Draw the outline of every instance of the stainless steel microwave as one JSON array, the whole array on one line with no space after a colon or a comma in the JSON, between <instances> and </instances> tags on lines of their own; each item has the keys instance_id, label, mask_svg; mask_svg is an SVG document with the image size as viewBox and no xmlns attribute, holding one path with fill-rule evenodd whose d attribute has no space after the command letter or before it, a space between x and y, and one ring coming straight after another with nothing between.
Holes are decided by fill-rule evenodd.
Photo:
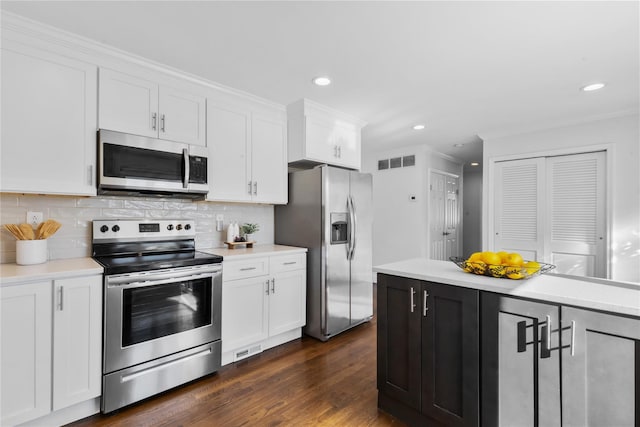
<instances>
[{"instance_id":1,"label":"stainless steel microwave","mask_svg":"<svg viewBox=\"0 0 640 427\"><path fill-rule=\"evenodd\" d=\"M198 146L106 130L99 130L98 135L98 194L111 195L136 195L203 199L208 192L207 171L207 147Z\"/></svg>"}]
</instances>

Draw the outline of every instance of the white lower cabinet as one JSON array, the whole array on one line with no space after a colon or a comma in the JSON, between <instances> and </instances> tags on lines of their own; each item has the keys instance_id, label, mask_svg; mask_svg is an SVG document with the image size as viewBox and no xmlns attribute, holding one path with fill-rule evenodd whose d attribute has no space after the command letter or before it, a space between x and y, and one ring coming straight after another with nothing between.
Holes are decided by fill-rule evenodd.
<instances>
[{"instance_id":1,"label":"white lower cabinet","mask_svg":"<svg viewBox=\"0 0 640 427\"><path fill-rule=\"evenodd\" d=\"M102 276L97 275L14 285L0 288L1 347L0 374L1 393L0 400L1 426L14 425L36 419L50 413L99 396L101 391Z\"/></svg>"},{"instance_id":2,"label":"white lower cabinet","mask_svg":"<svg viewBox=\"0 0 640 427\"><path fill-rule=\"evenodd\" d=\"M306 253L259 257L240 260L225 260L223 266L222 310L222 365L227 364L250 356L301 336L301 329L306 321Z\"/></svg>"}]
</instances>

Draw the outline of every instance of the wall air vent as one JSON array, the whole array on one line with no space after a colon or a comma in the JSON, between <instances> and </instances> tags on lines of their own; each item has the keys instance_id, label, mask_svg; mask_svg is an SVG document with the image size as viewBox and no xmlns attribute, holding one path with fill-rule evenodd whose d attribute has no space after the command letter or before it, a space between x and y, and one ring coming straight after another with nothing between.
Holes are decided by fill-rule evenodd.
<instances>
[{"instance_id":1,"label":"wall air vent","mask_svg":"<svg viewBox=\"0 0 640 427\"><path fill-rule=\"evenodd\" d=\"M378 170L384 170L388 169L404 167L415 166L415 155L409 155L401 157L396 157L389 159L378 160Z\"/></svg>"},{"instance_id":2,"label":"wall air vent","mask_svg":"<svg viewBox=\"0 0 640 427\"><path fill-rule=\"evenodd\" d=\"M393 168L398 168L402 166L402 159L401 157L397 157L395 158L391 158L390 161L390 167Z\"/></svg>"},{"instance_id":3,"label":"wall air vent","mask_svg":"<svg viewBox=\"0 0 640 427\"><path fill-rule=\"evenodd\" d=\"M402 159L402 165L403 167L414 166L415 164L415 155L411 155L407 156L404 156Z\"/></svg>"}]
</instances>

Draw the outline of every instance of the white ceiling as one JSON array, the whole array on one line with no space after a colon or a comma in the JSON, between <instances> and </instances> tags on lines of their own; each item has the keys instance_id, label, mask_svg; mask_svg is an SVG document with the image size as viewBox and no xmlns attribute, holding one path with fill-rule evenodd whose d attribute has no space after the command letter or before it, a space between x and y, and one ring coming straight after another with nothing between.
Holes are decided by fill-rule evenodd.
<instances>
[{"instance_id":1,"label":"white ceiling","mask_svg":"<svg viewBox=\"0 0 640 427\"><path fill-rule=\"evenodd\" d=\"M183 1L2 1L1 8L84 36L282 104L305 97L368 121L363 133L363 150L374 150L422 144L465 161L481 160L481 137L522 132L639 111L639 1L468 2L450 1L257 2ZM593 81L606 81L606 89L586 94L578 89ZM329 75L334 83L328 87L315 87L309 82L317 75ZM410 129L417 122L427 125L423 132Z\"/></svg>"}]
</instances>

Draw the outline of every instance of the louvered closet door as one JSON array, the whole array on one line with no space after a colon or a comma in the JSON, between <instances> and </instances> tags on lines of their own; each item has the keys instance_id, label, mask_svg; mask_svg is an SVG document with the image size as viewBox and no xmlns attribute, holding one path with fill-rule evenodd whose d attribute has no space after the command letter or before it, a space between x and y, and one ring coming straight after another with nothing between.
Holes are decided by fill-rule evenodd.
<instances>
[{"instance_id":1,"label":"louvered closet door","mask_svg":"<svg viewBox=\"0 0 640 427\"><path fill-rule=\"evenodd\" d=\"M583 276L606 277L605 228L605 152L596 152L575 155L551 157L547 158L547 194L549 195L547 209L548 260L557 267L555 272Z\"/></svg>"},{"instance_id":2,"label":"louvered closet door","mask_svg":"<svg viewBox=\"0 0 640 427\"><path fill-rule=\"evenodd\" d=\"M544 260L544 204L538 201L544 201L544 176L545 162L544 158L535 158L501 162L496 163L495 209L494 228L494 251L519 252L526 260Z\"/></svg>"}]
</instances>

